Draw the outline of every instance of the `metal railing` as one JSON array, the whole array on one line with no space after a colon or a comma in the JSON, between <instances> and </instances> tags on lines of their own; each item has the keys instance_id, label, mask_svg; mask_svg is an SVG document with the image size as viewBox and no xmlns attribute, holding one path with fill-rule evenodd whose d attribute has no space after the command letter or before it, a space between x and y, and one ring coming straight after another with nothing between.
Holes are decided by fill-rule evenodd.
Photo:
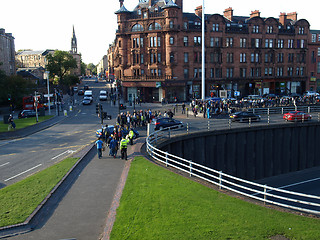
<instances>
[{"instance_id":1,"label":"metal railing","mask_svg":"<svg viewBox=\"0 0 320 240\"><path fill-rule=\"evenodd\" d=\"M236 193L262 202L265 204L271 204L286 208L317 215L320 215L320 196L306 194L295 192L260 184L242 179L207 167L192 161L193 160L187 160L169 153L161 150L156 147L157 143L164 142L172 137L173 130L169 128L161 131L157 131L149 135L146 140L148 153L153 159L162 163L167 167L175 168L186 173L191 177L196 177L215 185L222 189L228 190ZM189 131L189 127L187 127L187 132Z\"/></svg>"}]
</instances>

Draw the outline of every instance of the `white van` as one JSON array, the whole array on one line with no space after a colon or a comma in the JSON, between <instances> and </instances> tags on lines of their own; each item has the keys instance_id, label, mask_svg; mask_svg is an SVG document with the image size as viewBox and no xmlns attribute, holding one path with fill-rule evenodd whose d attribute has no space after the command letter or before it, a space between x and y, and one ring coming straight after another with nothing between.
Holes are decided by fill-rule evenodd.
<instances>
[{"instance_id":1,"label":"white van","mask_svg":"<svg viewBox=\"0 0 320 240\"><path fill-rule=\"evenodd\" d=\"M84 97L90 98L92 103L93 99L92 90L86 90L84 93Z\"/></svg>"},{"instance_id":2,"label":"white van","mask_svg":"<svg viewBox=\"0 0 320 240\"><path fill-rule=\"evenodd\" d=\"M101 90L99 96L100 101L106 101L107 99L107 92L105 90Z\"/></svg>"}]
</instances>

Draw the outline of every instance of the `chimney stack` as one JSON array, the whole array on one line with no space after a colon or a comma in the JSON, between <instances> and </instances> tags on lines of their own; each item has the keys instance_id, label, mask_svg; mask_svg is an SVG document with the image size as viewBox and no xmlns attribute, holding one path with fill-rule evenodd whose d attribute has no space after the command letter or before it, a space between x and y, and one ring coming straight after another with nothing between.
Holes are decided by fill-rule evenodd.
<instances>
[{"instance_id":1,"label":"chimney stack","mask_svg":"<svg viewBox=\"0 0 320 240\"><path fill-rule=\"evenodd\" d=\"M183 0L175 0L175 4L179 6L181 8L181 12L183 12Z\"/></svg>"},{"instance_id":2,"label":"chimney stack","mask_svg":"<svg viewBox=\"0 0 320 240\"><path fill-rule=\"evenodd\" d=\"M254 10L256 11L251 11L250 18L256 17L260 17L260 13L259 10Z\"/></svg>"},{"instance_id":3,"label":"chimney stack","mask_svg":"<svg viewBox=\"0 0 320 240\"><path fill-rule=\"evenodd\" d=\"M288 13L287 15L287 19L294 20L292 21L297 21L297 12L291 12L293 13Z\"/></svg>"},{"instance_id":4,"label":"chimney stack","mask_svg":"<svg viewBox=\"0 0 320 240\"><path fill-rule=\"evenodd\" d=\"M286 25L286 21L287 17L286 13L280 13L279 19L280 25L281 23L284 27Z\"/></svg>"},{"instance_id":5,"label":"chimney stack","mask_svg":"<svg viewBox=\"0 0 320 240\"><path fill-rule=\"evenodd\" d=\"M202 17L202 5L197 7L196 6L195 13L198 17Z\"/></svg>"},{"instance_id":6,"label":"chimney stack","mask_svg":"<svg viewBox=\"0 0 320 240\"><path fill-rule=\"evenodd\" d=\"M232 21L233 15L233 11L232 7L228 7L230 8L225 9L224 13L224 17L230 20L231 21Z\"/></svg>"},{"instance_id":7,"label":"chimney stack","mask_svg":"<svg viewBox=\"0 0 320 240\"><path fill-rule=\"evenodd\" d=\"M120 9L123 5L124 0L119 0L120 4Z\"/></svg>"}]
</instances>

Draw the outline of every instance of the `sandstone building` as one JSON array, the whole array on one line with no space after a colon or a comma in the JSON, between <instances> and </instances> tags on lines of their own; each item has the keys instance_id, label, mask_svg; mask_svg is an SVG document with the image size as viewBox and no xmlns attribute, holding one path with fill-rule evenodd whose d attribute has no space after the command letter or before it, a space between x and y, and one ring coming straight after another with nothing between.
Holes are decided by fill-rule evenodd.
<instances>
[{"instance_id":1,"label":"sandstone building","mask_svg":"<svg viewBox=\"0 0 320 240\"><path fill-rule=\"evenodd\" d=\"M238 94L245 96L251 94L261 95L271 93L278 94L301 93L308 87L307 60L308 41L310 34L310 25L306 19L298 19L297 13L280 13L279 18L270 17L266 18L261 17L258 10L253 11L247 16L234 16L232 8L228 8L221 14L208 14L211 9L206 10L205 21L205 62L206 96L219 96L220 90L226 90L229 97L233 97ZM203 40L201 35L202 15L202 7L197 7L194 13L183 13L183 0L141 0L132 12L124 7L124 1L120 0L120 9L116 12L118 24L115 41L110 52L108 50L109 71L114 73L116 79L120 80L125 98L129 100L135 97L140 97L146 101L161 101L162 97L170 101L176 97L182 101L188 100L192 97L200 98L201 94L201 64L202 60L201 45Z\"/></svg>"},{"instance_id":2,"label":"sandstone building","mask_svg":"<svg viewBox=\"0 0 320 240\"><path fill-rule=\"evenodd\" d=\"M6 33L4 28L0 28L0 69L5 72L6 75L13 75L16 73L15 58L15 49L14 38L11 33Z\"/></svg>"}]
</instances>

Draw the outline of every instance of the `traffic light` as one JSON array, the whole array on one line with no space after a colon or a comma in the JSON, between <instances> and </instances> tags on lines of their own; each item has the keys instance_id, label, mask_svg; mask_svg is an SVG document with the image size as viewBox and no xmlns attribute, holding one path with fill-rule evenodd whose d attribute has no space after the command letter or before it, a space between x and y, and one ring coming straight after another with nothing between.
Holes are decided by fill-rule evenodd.
<instances>
[{"instance_id":1,"label":"traffic light","mask_svg":"<svg viewBox=\"0 0 320 240\"><path fill-rule=\"evenodd\" d=\"M8 101L11 101L11 94L8 94Z\"/></svg>"},{"instance_id":2,"label":"traffic light","mask_svg":"<svg viewBox=\"0 0 320 240\"><path fill-rule=\"evenodd\" d=\"M96 103L96 112L98 115L100 107L100 106L99 102L97 105Z\"/></svg>"}]
</instances>

